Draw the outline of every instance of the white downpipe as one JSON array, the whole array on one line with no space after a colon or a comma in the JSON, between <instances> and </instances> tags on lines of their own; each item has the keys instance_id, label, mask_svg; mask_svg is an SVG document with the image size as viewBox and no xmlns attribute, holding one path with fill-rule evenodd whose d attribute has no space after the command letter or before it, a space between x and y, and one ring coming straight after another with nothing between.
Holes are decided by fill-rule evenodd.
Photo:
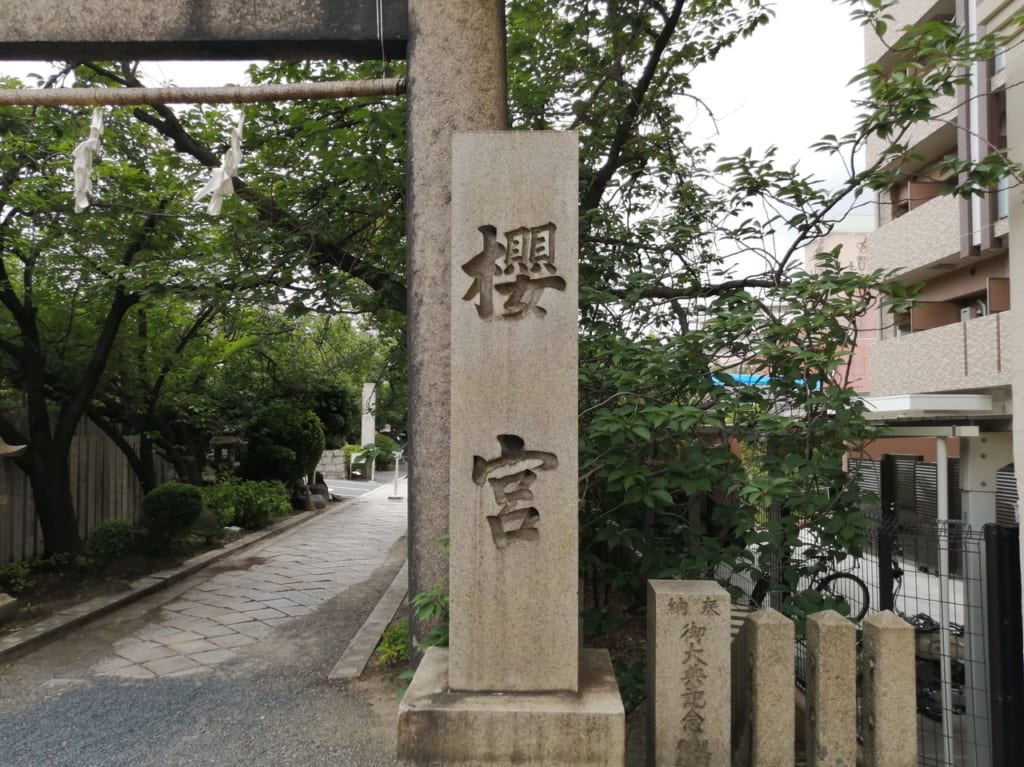
<instances>
[{"instance_id":1,"label":"white downpipe","mask_svg":"<svg viewBox=\"0 0 1024 767\"><path fill-rule=\"evenodd\" d=\"M943 764L947 767L953 767L954 763L952 686L951 671L951 647L949 629L949 536L948 463L946 437L939 437L936 441L936 467L937 503L938 561L940 596L940 678L942 709Z\"/></svg>"}]
</instances>

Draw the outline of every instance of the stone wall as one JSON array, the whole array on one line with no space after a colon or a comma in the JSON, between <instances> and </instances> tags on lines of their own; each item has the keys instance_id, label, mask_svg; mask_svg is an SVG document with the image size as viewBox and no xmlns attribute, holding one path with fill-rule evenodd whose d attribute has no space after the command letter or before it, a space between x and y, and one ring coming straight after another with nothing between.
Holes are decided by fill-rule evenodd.
<instances>
[{"instance_id":1,"label":"stone wall","mask_svg":"<svg viewBox=\"0 0 1024 767\"><path fill-rule=\"evenodd\" d=\"M317 471L322 473L326 479L346 479L345 460L345 453L343 449L336 450L325 450L322 455L319 463L317 467Z\"/></svg>"}]
</instances>

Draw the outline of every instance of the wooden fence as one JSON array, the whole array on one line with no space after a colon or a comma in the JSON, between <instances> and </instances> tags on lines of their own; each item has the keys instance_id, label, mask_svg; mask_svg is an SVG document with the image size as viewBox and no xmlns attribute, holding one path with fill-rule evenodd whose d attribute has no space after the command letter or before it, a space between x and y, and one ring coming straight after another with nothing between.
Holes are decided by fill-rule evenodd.
<instances>
[{"instance_id":1,"label":"wooden fence","mask_svg":"<svg viewBox=\"0 0 1024 767\"><path fill-rule=\"evenodd\" d=\"M99 524L113 520L138 521L143 495L141 485L129 466L127 459L115 444L92 422L83 420L73 441L70 458L72 494L78 516L80 534L84 537ZM41 556L43 552L42 532L36 519L34 502L27 476L10 459L0 459L0 565ZM172 468L158 461L158 482L166 481L174 477ZM139 436L128 436L127 441L138 448Z\"/></svg>"}]
</instances>

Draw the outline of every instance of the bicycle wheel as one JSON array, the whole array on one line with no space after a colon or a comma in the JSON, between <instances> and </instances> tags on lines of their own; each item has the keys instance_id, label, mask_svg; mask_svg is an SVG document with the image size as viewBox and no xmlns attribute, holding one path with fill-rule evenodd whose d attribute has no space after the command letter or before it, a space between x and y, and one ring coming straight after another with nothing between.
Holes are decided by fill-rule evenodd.
<instances>
[{"instance_id":1,"label":"bicycle wheel","mask_svg":"<svg viewBox=\"0 0 1024 767\"><path fill-rule=\"evenodd\" d=\"M866 615L869 605L869 592L865 583L858 577L849 573L834 573L823 578L816 586L816 590L827 598L837 601L845 602L849 608L849 617L858 622Z\"/></svg>"}]
</instances>

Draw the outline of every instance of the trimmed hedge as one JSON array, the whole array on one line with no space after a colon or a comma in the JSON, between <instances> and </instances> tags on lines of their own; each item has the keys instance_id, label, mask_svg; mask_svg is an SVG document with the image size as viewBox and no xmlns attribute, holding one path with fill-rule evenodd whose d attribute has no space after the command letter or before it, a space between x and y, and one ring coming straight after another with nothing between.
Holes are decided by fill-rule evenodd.
<instances>
[{"instance_id":1,"label":"trimmed hedge","mask_svg":"<svg viewBox=\"0 0 1024 767\"><path fill-rule=\"evenodd\" d=\"M198 487L178 482L172 482L157 487L144 497L142 513L143 526L148 530L152 547L159 552L165 553L169 551L174 540L185 532L195 523L203 509L202 495Z\"/></svg>"}]
</instances>

